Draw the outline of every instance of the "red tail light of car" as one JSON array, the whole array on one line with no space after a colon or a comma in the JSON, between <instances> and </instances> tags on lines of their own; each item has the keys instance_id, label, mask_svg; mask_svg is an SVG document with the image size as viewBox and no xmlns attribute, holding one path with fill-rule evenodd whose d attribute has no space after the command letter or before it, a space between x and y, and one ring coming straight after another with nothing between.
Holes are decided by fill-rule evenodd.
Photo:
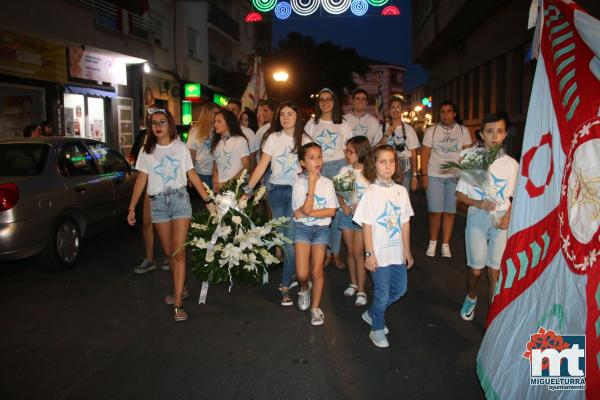
<instances>
[{"instance_id":1,"label":"red tail light of car","mask_svg":"<svg viewBox=\"0 0 600 400\"><path fill-rule=\"evenodd\" d=\"M7 183L3 184L0 184L0 212L9 210L14 207L17 203L19 199L19 191L17 185L14 183Z\"/></svg>"}]
</instances>

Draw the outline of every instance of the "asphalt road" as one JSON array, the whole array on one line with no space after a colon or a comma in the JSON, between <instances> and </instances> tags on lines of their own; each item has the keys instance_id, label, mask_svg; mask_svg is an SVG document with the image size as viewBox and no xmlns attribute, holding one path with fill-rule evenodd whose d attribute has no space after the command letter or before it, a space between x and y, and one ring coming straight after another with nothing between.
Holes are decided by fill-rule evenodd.
<instances>
[{"instance_id":1,"label":"asphalt road","mask_svg":"<svg viewBox=\"0 0 600 400\"><path fill-rule=\"evenodd\" d=\"M259 287L234 286L230 294L225 286L210 287L206 306L196 304L201 283L190 274L187 285L193 294L185 304L191 319L183 323L174 323L172 309L163 303L163 297L170 292L170 273L158 270L142 275L134 275L131 270L142 259L141 231L124 226L84 241L82 258L77 267L65 272L47 272L38 267L35 259L0 264L0 399L383 399L470 399L483 397L475 372L475 360L484 329L487 306L480 301L474 321L465 323L458 315L464 296L464 218L458 216L452 247L454 256L451 260L425 257L424 252L428 242L424 195L418 194L412 199L417 215L411 223L415 266L409 274L409 287L406 296L390 308L387 315L391 348L379 350L368 339L369 327L360 319L362 310L341 294L348 283L347 272L326 268L326 288L322 307L326 318L324 326L311 327L307 313L295 307L280 307L277 289L281 270L273 271L269 284ZM481 285L478 298L486 299L485 287Z\"/></svg>"}]
</instances>

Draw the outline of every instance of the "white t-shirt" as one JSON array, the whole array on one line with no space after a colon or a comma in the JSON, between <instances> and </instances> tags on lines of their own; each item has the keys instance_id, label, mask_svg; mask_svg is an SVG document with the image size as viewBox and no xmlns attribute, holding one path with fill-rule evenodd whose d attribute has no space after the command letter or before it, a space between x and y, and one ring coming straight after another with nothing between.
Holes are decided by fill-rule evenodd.
<instances>
[{"instance_id":1,"label":"white t-shirt","mask_svg":"<svg viewBox=\"0 0 600 400\"><path fill-rule=\"evenodd\" d=\"M197 173L203 175L208 175L212 174L213 162L213 157L210 150L211 144L211 135L204 139L199 139L193 127L189 134L186 146L189 150L195 150L196 154L194 162L194 166Z\"/></svg>"},{"instance_id":2,"label":"white t-shirt","mask_svg":"<svg viewBox=\"0 0 600 400\"><path fill-rule=\"evenodd\" d=\"M259 148L261 144L264 136L271 126L271 122L267 122L256 131L256 137L258 142Z\"/></svg>"},{"instance_id":3,"label":"white t-shirt","mask_svg":"<svg viewBox=\"0 0 600 400\"><path fill-rule=\"evenodd\" d=\"M518 173L518 162L507 154L493 161L489 169L491 176L490 190L496 193L497 198L502 202L497 205L497 211L506 211L509 207L511 203L510 198L513 194ZM484 191L479 188L473 186L464 180L460 178L455 191L463 193L473 200L481 200L486 197Z\"/></svg>"},{"instance_id":4,"label":"white t-shirt","mask_svg":"<svg viewBox=\"0 0 600 400\"><path fill-rule=\"evenodd\" d=\"M348 125L344 121L340 124L334 124L333 121L325 121L321 119L318 124L315 124L314 119L311 118L307 123L304 130L312 139L322 147L323 161L327 162L340 160L345 158L344 150L346 141L352 137L352 133Z\"/></svg>"},{"instance_id":5,"label":"white t-shirt","mask_svg":"<svg viewBox=\"0 0 600 400\"><path fill-rule=\"evenodd\" d=\"M404 264L406 261L403 253L402 224L407 223L414 214L411 205L407 190L402 186L394 183L391 187L383 187L377 184L372 184L365 192L354 214L353 220L360 225L369 224L372 229L372 238L373 250L378 262L378 267L383 267L395 264Z\"/></svg>"},{"instance_id":6,"label":"white t-shirt","mask_svg":"<svg viewBox=\"0 0 600 400\"><path fill-rule=\"evenodd\" d=\"M367 113L360 117L357 116L352 112L345 114L343 117L352 132L352 137L359 136L366 136L373 147L376 143L377 145L376 139L381 136L381 125L375 117L368 113Z\"/></svg>"},{"instance_id":7,"label":"white t-shirt","mask_svg":"<svg viewBox=\"0 0 600 400\"><path fill-rule=\"evenodd\" d=\"M472 144L471 136L468 129L461 125L455 123L452 128L448 128L441 124L436 124L428 128L423 139L422 145L431 148L431 152L428 165L428 175L436 177L451 177L456 174L451 171L444 171L439 167L444 163L450 161L458 161L460 158L460 154L464 146Z\"/></svg>"},{"instance_id":8,"label":"white t-shirt","mask_svg":"<svg viewBox=\"0 0 600 400\"><path fill-rule=\"evenodd\" d=\"M356 177L355 184L355 188L357 196L357 202L362 198L365 191L371 184L363 175L361 170L357 170L352 167L352 165L346 165L341 168L338 175L342 175L348 173L348 171L354 171ZM347 203L347 205L352 205L350 204Z\"/></svg>"},{"instance_id":9,"label":"white t-shirt","mask_svg":"<svg viewBox=\"0 0 600 400\"><path fill-rule=\"evenodd\" d=\"M245 138L238 136L234 136L225 140L221 139L215 148L214 153L214 158L217 166L219 182L226 182L237 175L242 170L243 166L241 160L244 156L249 156L248 144Z\"/></svg>"},{"instance_id":10,"label":"white t-shirt","mask_svg":"<svg viewBox=\"0 0 600 400\"><path fill-rule=\"evenodd\" d=\"M324 176L320 176L316 184L314 197L313 210L332 208L337 209L339 206L332 181ZM308 178L302 173L293 185L292 192L292 208L294 211L302 207L306 199L308 190ZM295 218L294 216L294 221L303 223L305 225L310 226L314 225L327 226L331 223L332 217L324 217L320 218L312 217Z\"/></svg>"},{"instance_id":11,"label":"white t-shirt","mask_svg":"<svg viewBox=\"0 0 600 400\"><path fill-rule=\"evenodd\" d=\"M297 152L294 152L294 139L282 131L276 132L270 134L264 144L262 151L271 157L271 174L269 183L281 185L293 185L298 178L298 174L302 172L299 162ZM302 144L308 143L312 141L308 135L303 135Z\"/></svg>"},{"instance_id":12,"label":"white t-shirt","mask_svg":"<svg viewBox=\"0 0 600 400\"><path fill-rule=\"evenodd\" d=\"M187 171L194 168L190 153L183 142L179 140L173 140L169 145L163 146L157 144L154 151L148 155L143 148L140 152L136 164L136 169L148 175L147 193L151 196L162 192L168 189L175 189L187 186Z\"/></svg>"},{"instance_id":13,"label":"white t-shirt","mask_svg":"<svg viewBox=\"0 0 600 400\"><path fill-rule=\"evenodd\" d=\"M247 139L250 153L254 153L254 152L258 151L259 147L260 147L260 143L257 139L257 137L253 130L249 128L240 125L242 132Z\"/></svg>"},{"instance_id":14,"label":"white t-shirt","mask_svg":"<svg viewBox=\"0 0 600 400\"><path fill-rule=\"evenodd\" d=\"M397 152L399 158L411 158L412 156L411 150L418 149L421 145L417 135L414 129L411 125L404 123L401 125L396 126L394 130L394 134L388 138L387 144L391 146L405 144L405 149L403 153ZM378 143L383 137L383 132L378 139ZM389 125L386 124L385 131L387 131ZM403 125L404 127L404 133L403 130Z\"/></svg>"}]
</instances>

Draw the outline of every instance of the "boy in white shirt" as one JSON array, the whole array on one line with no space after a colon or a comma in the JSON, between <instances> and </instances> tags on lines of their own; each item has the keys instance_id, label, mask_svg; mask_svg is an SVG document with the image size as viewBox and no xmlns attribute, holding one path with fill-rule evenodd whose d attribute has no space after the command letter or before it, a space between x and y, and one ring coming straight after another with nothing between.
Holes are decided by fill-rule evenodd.
<instances>
[{"instance_id":1,"label":"boy in white shirt","mask_svg":"<svg viewBox=\"0 0 600 400\"><path fill-rule=\"evenodd\" d=\"M377 119L366 111L368 104L368 94L364 89L358 88L352 93L353 104L353 108L352 112L344 114L343 118L351 129L353 137L360 136L364 136L368 138L371 146L375 146L377 143L377 137L381 136L381 124Z\"/></svg>"}]
</instances>

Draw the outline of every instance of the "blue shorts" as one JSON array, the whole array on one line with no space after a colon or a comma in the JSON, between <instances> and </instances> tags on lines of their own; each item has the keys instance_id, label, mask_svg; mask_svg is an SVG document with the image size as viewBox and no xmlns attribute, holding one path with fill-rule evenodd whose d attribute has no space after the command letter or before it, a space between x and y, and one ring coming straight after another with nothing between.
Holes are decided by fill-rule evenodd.
<instances>
[{"instance_id":1,"label":"blue shorts","mask_svg":"<svg viewBox=\"0 0 600 400\"><path fill-rule=\"evenodd\" d=\"M329 244L330 232L330 227L317 225L308 226L300 222L294 221L294 243L298 243L319 244L327 246Z\"/></svg>"},{"instance_id":2,"label":"blue shorts","mask_svg":"<svg viewBox=\"0 0 600 400\"><path fill-rule=\"evenodd\" d=\"M151 215L152 223L160 223L167 222L178 219L191 219L192 215L192 210L189 195L185 187L181 187L176 189L167 189L164 191L155 195L150 196Z\"/></svg>"},{"instance_id":3,"label":"blue shorts","mask_svg":"<svg viewBox=\"0 0 600 400\"><path fill-rule=\"evenodd\" d=\"M429 176L429 183L426 191L428 206L428 211L434 213L441 213L456 214L456 193L457 179L452 177L446 178Z\"/></svg>"},{"instance_id":4,"label":"blue shorts","mask_svg":"<svg viewBox=\"0 0 600 400\"><path fill-rule=\"evenodd\" d=\"M499 270L504 250L506 246L509 231L500 229L494 227L489 213L474 207L469 207L467 216L467 220L465 234L467 266L474 269L481 269L487 266L493 269Z\"/></svg>"},{"instance_id":5,"label":"blue shorts","mask_svg":"<svg viewBox=\"0 0 600 400\"><path fill-rule=\"evenodd\" d=\"M352 217L354 217L352 215L348 216L343 211L338 209L336 215L337 220L338 218L338 229L343 230L347 230L358 231L362 229L362 227L353 221Z\"/></svg>"},{"instance_id":6,"label":"blue shorts","mask_svg":"<svg viewBox=\"0 0 600 400\"><path fill-rule=\"evenodd\" d=\"M345 158L343 158L338 160L330 161L323 163L321 174L322 175L330 179L337 175L342 167L348 165L348 163Z\"/></svg>"}]
</instances>

